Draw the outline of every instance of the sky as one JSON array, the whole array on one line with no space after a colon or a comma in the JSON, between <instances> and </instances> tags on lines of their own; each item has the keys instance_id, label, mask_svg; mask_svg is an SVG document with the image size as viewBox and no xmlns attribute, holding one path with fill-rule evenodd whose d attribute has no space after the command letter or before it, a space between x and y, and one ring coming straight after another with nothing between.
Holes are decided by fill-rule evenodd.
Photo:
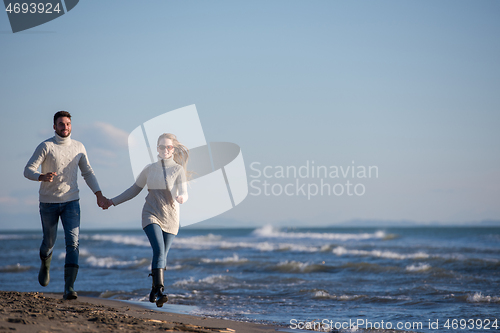
<instances>
[{"instance_id":1,"label":"sky","mask_svg":"<svg viewBox=\"0 0 500 333\"><path fill-rule=\"evenodd\" d=\"M483 221L500 221L500 47L500 3L496 1L243 1L84 1L58 19L22 32L12 33L6 13L0 15L0 173L3 177L0 193L0 230L39 228L38 184L23 177L24 167L39 143L53 135L52 116L58 109L72 112L73 138L84 144L104 195L113 198L134 183L126 139L132 130L151 118L192 104L196 105L207 142L232 142L240 145L247 173L250 194L238 206L214 218L198 223L196 227L242 227L266 225L287 226L323 226L363 221L374 224L477 224ZM95 196L79 177L83 229L139 227L146 189L135 199L106 211L97 208ZM309 165L309 177L291 174L284 178L279 170L306 170ZM328 169L328 175L312 178L312 166ZM378 171L363 178L362 169Z\"/></svg>"}]
</instances>

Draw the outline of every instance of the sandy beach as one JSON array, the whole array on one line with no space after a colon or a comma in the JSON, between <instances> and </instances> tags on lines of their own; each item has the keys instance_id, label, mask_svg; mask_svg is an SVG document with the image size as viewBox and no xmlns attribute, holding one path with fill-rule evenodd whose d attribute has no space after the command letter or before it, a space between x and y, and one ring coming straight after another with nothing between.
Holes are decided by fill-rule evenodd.
<instances>
[{"instance_id":1,"label":"sandy beach","mask_svg":"<svg viewBox=\"0 0 500 333\"><path fill-rule=\"evenodd\" d=\"M29 292L0 291L0 332L86 332L157 332L161 331L170 332L174 331L207 333L218 332L222 333L245 332L275 332L281 328L271 326L194 316L150 310L139 306L125 302L80 296L77 300L65 301L60 294Z\"/></svg>"}]
</instances>

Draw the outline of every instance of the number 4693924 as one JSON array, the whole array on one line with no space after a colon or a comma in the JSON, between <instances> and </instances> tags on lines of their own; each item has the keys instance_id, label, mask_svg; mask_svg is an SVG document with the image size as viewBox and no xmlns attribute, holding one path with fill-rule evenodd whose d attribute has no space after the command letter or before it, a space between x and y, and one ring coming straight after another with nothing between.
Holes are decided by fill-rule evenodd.
<instances>
[{"instance_id":1,"label":"number 4693924","mask_svg":"<svg viewBox=\"0 0 500 333\"><path fill-rule=\"evenodd\" d=\"M14 13L16 14L21 13L25 14L26 13L30 13L32 14L37 13L41 14L42 13L49 14L56 13L60 13L61 10L58 2L54 8L51 2L46 4L42 3L9 3L5 10L9 13Z\"/></svg>"}]
</instances>

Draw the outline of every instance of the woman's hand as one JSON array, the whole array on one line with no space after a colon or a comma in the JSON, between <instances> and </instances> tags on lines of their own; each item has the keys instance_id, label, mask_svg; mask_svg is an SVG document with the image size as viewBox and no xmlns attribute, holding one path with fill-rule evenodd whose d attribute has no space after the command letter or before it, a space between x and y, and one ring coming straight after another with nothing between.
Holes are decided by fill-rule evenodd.
<instances>
[{"instance_id":1,"label":"woman's hand","mask_svg":"<svg viewBox=\"0 0 500 333\"><path fill-rule=\"evenodd\" d=\"M114 206L114 204L111 199L107 199L106 197L105 203L100 207L104 210L108 209L110 206Z\"/></svg>"},{"instance_id":2,"label":"woman's hand","mask_svg":"<svg viewBox=\"0 0 500 333\"><path fill-rule=\"evenodd\" d=\"M183 196L181 195L180 195L176 197L176 201L181 204L185 203L183 202L185 201Z\"/></svg>"}]
</instances>

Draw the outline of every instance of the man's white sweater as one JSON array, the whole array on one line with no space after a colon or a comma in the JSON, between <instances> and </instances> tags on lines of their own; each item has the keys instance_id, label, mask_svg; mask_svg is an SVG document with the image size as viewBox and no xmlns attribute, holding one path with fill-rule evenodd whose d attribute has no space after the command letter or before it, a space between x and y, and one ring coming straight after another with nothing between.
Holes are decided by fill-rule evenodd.
<instances>
[{"instance_id":1,"label":"man's white sweater","mask_svg":"<svg viewBox=\"0 0 500 333\"><path fill-rule=\"evenodd\" d=\"M92 169L89 163L84 145L80 141L72 140L69 136L64 138L55 133L55 136L42 142L37 148L24 169L24 176L31 180L38 181L39 176L49 172L53 172L57 173L52 182L40 182L39 199L41 203L59 203L71 201L79 199L79 191L77 181L77 169L80 168L83 177L87 184L94 193L100 191L99 185ZM41 164L41 173L37 170Z\"/></svg>"}]
</instances>

